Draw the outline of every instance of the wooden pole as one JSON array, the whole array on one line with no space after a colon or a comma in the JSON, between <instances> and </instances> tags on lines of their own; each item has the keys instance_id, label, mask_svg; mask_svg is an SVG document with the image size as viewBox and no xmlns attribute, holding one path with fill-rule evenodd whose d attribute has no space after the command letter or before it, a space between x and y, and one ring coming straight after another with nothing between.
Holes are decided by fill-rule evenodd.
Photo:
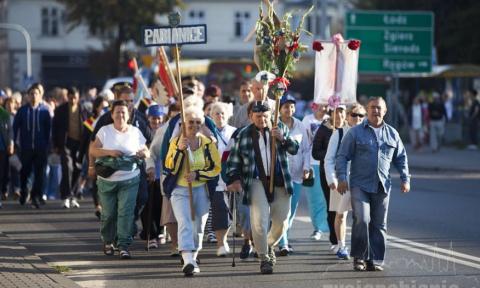
<instances>
[{"instance_id":1,"label":"wooden pole","mask_svg":"<svg viewBox=\"0 0 480 288\"><path fill-rule=\"evenodd\" d=\"M271 154L270 181L269 193L273 194L274 186L275 171L276 161L276 140L273 136L273 132L272 131L270 135L271 147ZM275 94L276 101L275 102L275 109L274 116L273 127L277 127L278 126L278 122L280 105L281 90L277 90Z\"/></svg>"},{"instance_id":2,"label":"wooden pole","mask_svg":"<svg viewBox=\"0 0 480 288\"><path fill-rule=\"evenodd\" d=\"M181 74L179 65L180 59L180 53L178 45L175 45L175 53L176 71L179 90L179 95L181 122L182 133L183 137L187 137L186 132L186 126L184 110L183 93L181 88ZM189 197L191 216L193 222L195 219L195 213L194 208L192 188L192 184L188 182ZM190 172L190 162L188 154L188 149L184 154L186 169L186 173L189 174Z\"/></svg>"}]
</instances>

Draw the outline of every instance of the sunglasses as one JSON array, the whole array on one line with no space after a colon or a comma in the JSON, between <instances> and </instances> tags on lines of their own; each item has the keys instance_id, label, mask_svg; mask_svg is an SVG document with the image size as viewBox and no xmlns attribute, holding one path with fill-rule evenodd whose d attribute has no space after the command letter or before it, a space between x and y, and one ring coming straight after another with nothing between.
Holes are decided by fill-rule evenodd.
<instances>
[{"instance_id":1,"label":"sunglasses","mask_svg":"<svg viewBox=\"0 0 480 288\"><path fill-rule=\"evenodd\" d=\"M366 116L364 114L354 113L350 113L350 116L353 117L357 117L362 118Z\"/></svg>"}]
</instances>

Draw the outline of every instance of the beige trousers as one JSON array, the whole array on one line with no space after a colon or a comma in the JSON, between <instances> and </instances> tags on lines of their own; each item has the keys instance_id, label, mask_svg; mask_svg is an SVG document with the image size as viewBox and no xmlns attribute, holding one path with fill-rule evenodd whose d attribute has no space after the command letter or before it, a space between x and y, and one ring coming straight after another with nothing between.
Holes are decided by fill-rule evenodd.
<instances>
[{"instance_id":1,"label":"beige trousers","mask_svg":"<svg viewBox=\"0 0 480 288\"><path fill-rule=\"evenodd\" d=\"M290 212L291 195L288 194L285 188L275 187L274 194L274 200L272 203L268 203L261 180L254 179L250 187L251 200L250 213L252 233L255 248L261 259L268 253L268 247L276 245L288 227L288 220ZM272 223L269 231L270 219Z\"/></svg>"}]
</instances>

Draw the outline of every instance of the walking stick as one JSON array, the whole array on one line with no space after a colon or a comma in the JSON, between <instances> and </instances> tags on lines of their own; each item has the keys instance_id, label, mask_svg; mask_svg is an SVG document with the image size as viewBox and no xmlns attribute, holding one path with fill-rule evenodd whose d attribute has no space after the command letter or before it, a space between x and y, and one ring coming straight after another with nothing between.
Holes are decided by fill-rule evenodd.
<instances>
[{"instance_id":1,"label":"walking stick","mask_svg":"<svg viewBox=\"0 0 480 288\"><path fill-rule=\"evenodd\" d=\"M146 237L146 246L145 250L149 253L149 244L151 231L152 221L152 208L154 184L154 182L150 182L149 184L148 182L148 194L147 213L147 218Z\"/></svg>"},{"instance_id":2,"label":"walking stick","mask_svg":"<svg viewBox=\"0 0 480 288\"><path fill-rule=\"evenodd\" d=\"M233 227L232 234L232 267L234 267L236 266L235 261L235 236L237 233L237 217L236 204L237 206L236 199L236 192L233 192L233 219L232 224L234 228Z\"/></svg>"}]
</instances>

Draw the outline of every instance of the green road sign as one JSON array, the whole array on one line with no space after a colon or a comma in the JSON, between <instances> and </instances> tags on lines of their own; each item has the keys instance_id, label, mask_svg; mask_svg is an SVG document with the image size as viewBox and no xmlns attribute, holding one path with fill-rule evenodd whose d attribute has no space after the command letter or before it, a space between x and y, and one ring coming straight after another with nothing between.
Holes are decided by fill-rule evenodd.
<instances>
[{"instance_id":1,"label":"green road sign","mask_svg":"<svg viewBox=\"0 0 480 288\"><path fill-rule=\"evenodd\" d=\"M433 29L434 21L433 13L429 12L380 11L353 10L346 13L345 24L345 34L347 39L358 39L362 41L360 53L359 66L359 71L367 73L394 73L431 72L432 66Z\"/></svg>"}]
</instances>

